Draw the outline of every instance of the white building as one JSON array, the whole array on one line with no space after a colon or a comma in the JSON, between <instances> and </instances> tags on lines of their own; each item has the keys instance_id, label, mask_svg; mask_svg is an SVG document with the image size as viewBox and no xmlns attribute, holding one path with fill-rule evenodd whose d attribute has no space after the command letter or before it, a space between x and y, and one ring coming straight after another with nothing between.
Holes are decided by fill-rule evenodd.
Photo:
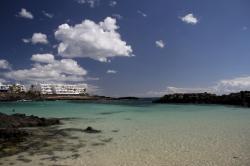
<instances>
[{"instance_id":1,"label":"white building","mask_svg":"<svg viewBox=\"0 0 250 166\"><path fill-rule=\"evenodd\" d=\"M34 91L38 91L42 93L40 94L49 94L66 95L75 95L86 94L86 85L84 84L35 84L37 85L33 85L32 90Z\"/></svg>"},{"instance_id":2,"label":"white building","mask_svg":"<svg viewBox=\"0 0 250 166\"><path fill-rule=\"evenodd\" d=\"M11 88L13 88L12 91L15 92L25 92L26 90L25 86L20 84L12 84L14 85L10 84L6 85L0 84L0 92L9 92Z\"/></svg>"},{"instance_id":3,"label":"white building","mask_svg":"<svg viewBox=\"0 0 250 166\"><path fill-rule=\"evenodd\" d=\"M15 84L11 86L14 86L18 89L20 89L20 92L26 92L26 87L24 85L20 84Z\"/></svg>"},{"instance_id":4,"label":"white building","mask_svg":"<svg viewBox=\"0 0 250 166\"><path fill-rule=\"evenodd\" d=\"M6 85L0 84L0 92L8 92L11 86L12 85Z\"/></svg>"},{"instance_id":5,"label":"white building","mask_svg":"<svg viewBox=\"0 0 250 166\"><path fill-rule=\"evenodd\" d=\"M34 84L36 85L31 85L31 89L29 90L34 91L36 91L41 93L42 94L53 94L52 88L52 84Z\"/></svg>"}]
</instances>

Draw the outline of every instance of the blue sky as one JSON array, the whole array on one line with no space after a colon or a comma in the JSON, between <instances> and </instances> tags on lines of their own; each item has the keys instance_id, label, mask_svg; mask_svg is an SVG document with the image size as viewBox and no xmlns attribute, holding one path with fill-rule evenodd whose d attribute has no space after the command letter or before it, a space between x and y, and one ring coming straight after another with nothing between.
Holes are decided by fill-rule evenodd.
<instances>
[{"instance_id":1,"label":"blue sky","mask_svg":"<svg viewBox=\"0 0 250 166\"><path fill-rule=\"evenodd\" d=\"M189 0L158 0L152 1L117 0L36 0L2 0L0 14L2 23L0 33L0 82L4 83L13 82L28 84L39 82L50 82L83 83L87 85L91 91L97 90L95 93L113 96L159 96L166 93L183 92L194 92L207 91L215 93L227 93L240 90L250 90L250 2L246 0Z\"/></svg>"}]
</instances>

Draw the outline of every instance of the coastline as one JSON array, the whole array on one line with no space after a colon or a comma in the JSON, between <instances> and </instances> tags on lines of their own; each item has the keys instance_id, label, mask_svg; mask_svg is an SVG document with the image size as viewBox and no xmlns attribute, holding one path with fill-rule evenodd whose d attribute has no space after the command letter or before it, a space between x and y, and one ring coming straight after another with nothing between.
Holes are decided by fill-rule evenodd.
<instances>
[{"instance_id":1,"label":"coastline","mask_svg":"<svg viewBox=\"0 0 250 166\"><path fill-rule=\"evenodd\" d=\"M18 102L3 103L1 111L11 115L13 107L17 113L31 115L35 115L41 117L52 117L61 119L62 125L56 125L44 127L40 127L22 128L27 130L33 134L27 136L25 141L17 144L8 144L6 147L7 152L18 151L12 155L1 158L2 165L18 165L23 166L42 165L81 165L85 164L91 166L101 165L105 166L128 165L146 165L143 159L147 159L147 165L160 165L163 163L166 165L219 165L223 166L236 165L244 165L248 160L249 156L248 146L249 134L249 121L250 113L248 109L237 107L227 107L216 105L198 105L183 104L179 105L165 104L152 104L142 103L140 101L123 102L117 101L99 101L102 102L110 102L112 104L99 104L99 102L84 102L80 105L78 102L64 101L54 101L18 103ZM84 131L89 126L102 132L96 134L86 133ZM147 158L149 156L157 156L154 158Z\"/></svg>"},{"instance_id":2,"label":"coastline","mask_svg":"<svg viewBox=\"0 0 250 166\"><path fill-rule=\"evenodd\" d=\"M12 102L19 101L45 101L64 100L77 100L88 101L109 100L137 100L140 98L134 97L110 97L106 96L90 95L42 95L38 93L32 93L26 92L28 93L22 92L24 93L17 93L19 94L11 93L0 93L0 102L9 102L14 101Z\"/></svg>"},{"instance_id":3,"label":"coastline","mask_svg":"<svg viewBox=\"0 0 250 166\"><path fill-rule=\"evenodd\" d=\"M44 149L44 146L49 146L44 143L52 142L56 142L59 140L70 139L74 139L71 132L77 132L89 134L94 134L101 133L101 130L97 130L89 126L84 129L80 128L61 128L60 126L64 124L65 121L71 121L73 118L44 118L32 115L29 116L24 114L14 114L10 115L4 114L0 112L0 158L6 157L18 154L24 152L29 151L33 146L37 146L34 153L39 153L39 150L43 150L45 154L46 153L50 153L54 148L51 144L50 150ZM57 146L60 146L60 140L57 144Z\"/></svg>"},{"instance_id":4,"label":"coastline","mask_svg":"<svg viewBox=\"0 0 250 166\"><path fill-rule=\"evenodd\" d=\"M227 95L219 95L207 93L206 92L202 93L184 93L168 94L162 97L157 100L154 100L153 103L158 103L165 104L169 103L180 104L211 104L230 105L246 107L250 107L250 91L241 91L237 93L231 93Z\"/></svg>"},{"instance_id":5,"label":"coastline","mask_svg":"<svg viewBox=\"0 0 250 166\"><path fill-rule=\"evenodd\" d=\"M228 95L218 95L205 92L203 93L183 93L167 94L162 97L156 99L151 97L152 103L165 104L210 104L229 105L246 107L250 107L250 91L239 91L241 92L226 94ZM0 93L0 102L17 102L22 101L20 102L31 101L55 101L59 100L86 101L114 101L139 100L145 98L140 98L131 96L125 97L111 97L107 96L89 95L42 95L38 93L23 92L23 93L14 94L12 93Z\"/></svg>"}]
</instances>

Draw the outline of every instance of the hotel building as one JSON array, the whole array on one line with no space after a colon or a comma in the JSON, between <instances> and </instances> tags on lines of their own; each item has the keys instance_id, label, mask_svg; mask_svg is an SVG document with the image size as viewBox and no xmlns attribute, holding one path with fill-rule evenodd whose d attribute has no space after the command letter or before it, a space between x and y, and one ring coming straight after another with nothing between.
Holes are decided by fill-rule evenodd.
<instances>
[{"instance_id":1,"label":"hotel building","mask_svg":"<svg viewBox=\"0 0 250 166\"><path fill-rule=\"evenodd\" d=\"M37 91L41 93L42 94L48 94L65 95L75 95L86 94L86 85L84 84L48 84L38 83L40 84L33 85L32 88L33 91Z\"/></svg>"},{"instance_id":2,"label":"hotel building","mask_svg":"<svg viewBox=\"0 0 250 166\"><path fill-rule=\"evenodd\" d=\"M9 91L17 92L25 92L26 90L25 86L20 84L10 84L6 85L0 84L0 92L11 92Z\"/></svg>"}]
</instances>

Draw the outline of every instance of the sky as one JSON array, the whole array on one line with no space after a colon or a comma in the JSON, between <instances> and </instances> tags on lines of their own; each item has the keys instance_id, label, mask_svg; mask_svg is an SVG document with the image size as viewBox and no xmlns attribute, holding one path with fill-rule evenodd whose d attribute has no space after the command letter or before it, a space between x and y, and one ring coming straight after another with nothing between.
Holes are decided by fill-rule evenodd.
<instances>
[{"instance_id":1,"label":"sky","mask_svg":"<svg viewBox=\"0 0 250 166\"><path fill-rule=\"evenodd\" d=\"M229 93L244 90L250 90L250 0L153 0L52 0L1 0L0 18L2 22L0 28L0 83L5 84L17 82L27 85L38 83L59 83L82 84L86 85L89 92L95 94L111 96L142 96L146 97L161 96L167 93L209 92L220 94Z\"/></svg>"}]
</instances>

